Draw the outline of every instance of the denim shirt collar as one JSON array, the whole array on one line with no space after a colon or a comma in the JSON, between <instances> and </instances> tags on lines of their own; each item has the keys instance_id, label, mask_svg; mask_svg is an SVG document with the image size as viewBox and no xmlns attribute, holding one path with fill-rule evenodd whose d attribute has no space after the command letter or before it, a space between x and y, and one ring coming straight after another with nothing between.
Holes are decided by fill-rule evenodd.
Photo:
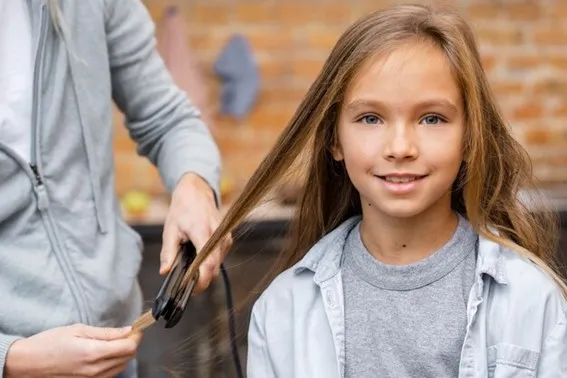
<instances>
[{"instance_id":1,"label":"denim shirt collar","mask_svg":"<svg viewBox=\"0 0 567 378\"><path fill-rule=\"evenodd\" d=\"M319 284L332 278L340 272L342 255L347 236L354 226L361 220L361 216L357 215L348 219L332 231L319 240L309 251L302 260L297 263L293 269L294 274L300 274L306 271L311 271L314 275L314 282ZM501 252L501 246L495 242L479 235L478 256L478 260L476 270L477 276L488 275L498 284L508 284L505 265L503 256Z\"/></svg>"}]
</instances>

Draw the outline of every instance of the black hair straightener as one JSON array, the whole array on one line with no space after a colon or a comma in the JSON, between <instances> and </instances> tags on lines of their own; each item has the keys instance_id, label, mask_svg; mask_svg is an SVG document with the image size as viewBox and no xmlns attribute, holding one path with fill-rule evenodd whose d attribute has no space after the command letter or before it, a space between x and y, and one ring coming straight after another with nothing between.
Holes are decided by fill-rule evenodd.
<instances>
[{"instance_id":1,"label":"black hair straightener","mask_svg":"<svg viewBox=\"0 0 567 378\"><path fill-rule=\"evenodd\" d=\"M165 321L165 328L172 328L177 324L183 315L190 297L198 279L198 275L185 286L183 282L185 274L197 255L194 246L190 243L186 243L181 245L171 269L163 283L153 303L152 310L152 315L157 322L162 317Z\"/></svg>"},{"instance_id":2,"label":"black hair straightener","mask_svg":"<svg viewBox=\"0 0 567 378\"><path fill-rule=\"evenodd\" d=\"M196 250L192 243L188 242L180 245L179 250L172 267L161 287L153 303L152 310L152 315L157 322L161 317L165 322L165 328L172 328L176 326L182 317L198 280L198 275L185 284L184 279L185 274L196 257ZM233 303L229 277L223 264L221 264L221 271L225 287L228 316L230 341L237 377L242 378L243 372L236 344L235 324Z\"/></svg>"}]
</instances>

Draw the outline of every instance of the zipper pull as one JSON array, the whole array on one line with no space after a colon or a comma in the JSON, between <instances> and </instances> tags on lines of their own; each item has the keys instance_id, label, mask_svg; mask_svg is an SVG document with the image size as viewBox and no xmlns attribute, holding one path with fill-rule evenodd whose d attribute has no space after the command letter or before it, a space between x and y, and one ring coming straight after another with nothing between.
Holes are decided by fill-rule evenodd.
<instances>
[{"instance_id":1,"label":"zipper pull","mask_svg":"<svg viewBox=\"0 0 567 378\"><path fill-rule=\"evenodd\" d=\"M30 163L30 166L35 176L37 184L40 185L44 184L43 183L42 179L39 173L38 169L36 165L32 163Z\"/></svg>"},{"instance_id":2,"label":"zipper pull","mask_svg":"<svg viewBox=\"0 0 567 378\"><path fill-rule=\"evenodd\" d=\"M37 184L33 186L35 192L37 197L37 203L38 209L42 211L49 207L49 203L46 190L44 185L40 174L36 165L34 164L29 164L35 176Z\"/></svg>"}]
</instances>

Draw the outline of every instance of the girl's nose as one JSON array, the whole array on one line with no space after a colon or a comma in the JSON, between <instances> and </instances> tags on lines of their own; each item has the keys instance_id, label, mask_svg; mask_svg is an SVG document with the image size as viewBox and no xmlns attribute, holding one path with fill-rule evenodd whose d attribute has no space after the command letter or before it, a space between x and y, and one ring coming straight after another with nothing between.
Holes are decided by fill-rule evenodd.
<instances>
[{"instance_id":1,"label":"girl's nose","mask_svg":"<svg viewBox=\"0 0 567 378\"><path fill-rule=\"evenodd\" d=\"M401 124L392 125L389 129L386 136L387 140L385 146L384 157L388 160L410 160L415 159L418 155L418 150L413 127L399 123Z\"/></svg>"}]
</instances>

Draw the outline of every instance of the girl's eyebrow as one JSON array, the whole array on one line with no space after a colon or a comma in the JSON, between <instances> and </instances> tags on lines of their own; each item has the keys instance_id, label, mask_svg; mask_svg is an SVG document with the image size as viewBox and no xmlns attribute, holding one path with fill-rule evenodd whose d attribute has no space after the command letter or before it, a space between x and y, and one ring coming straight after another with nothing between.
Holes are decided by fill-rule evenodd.
<instances>
[{"instance_id":1,"label":"girl's eyebrow","mask_svg":"<svg viewBox=\"0 0 567 378\"><path fill-rule=\"evenodd\" d=\"M458 114L459 110L457 106L450 101L446 99L442 98L438 99L435 99L427 100L420 102L415 105L416 108L420 109L434 107L439 107L446 108L446 110L454 114Z\"/></svg>"},{"instance_id":2,"label":"girl's eyebrow","mask_svg":"<svg viewBox=\"0 0 567 378\"><path fill-rule=\"evenodd\" d=\"M345 106L345 110L349 112L356 112L364 109L367 110L370 108L377 109L383 109L387 107L385 103L377 100L369 99L355 99L349 103ZM459 110L457 106L450 101L444 98L434 98L415 103L412 107L416 109L421 109L433 107L441 107L446 108L450 112L454 114L458 114Z\"/></svg>"}]
</instances>

